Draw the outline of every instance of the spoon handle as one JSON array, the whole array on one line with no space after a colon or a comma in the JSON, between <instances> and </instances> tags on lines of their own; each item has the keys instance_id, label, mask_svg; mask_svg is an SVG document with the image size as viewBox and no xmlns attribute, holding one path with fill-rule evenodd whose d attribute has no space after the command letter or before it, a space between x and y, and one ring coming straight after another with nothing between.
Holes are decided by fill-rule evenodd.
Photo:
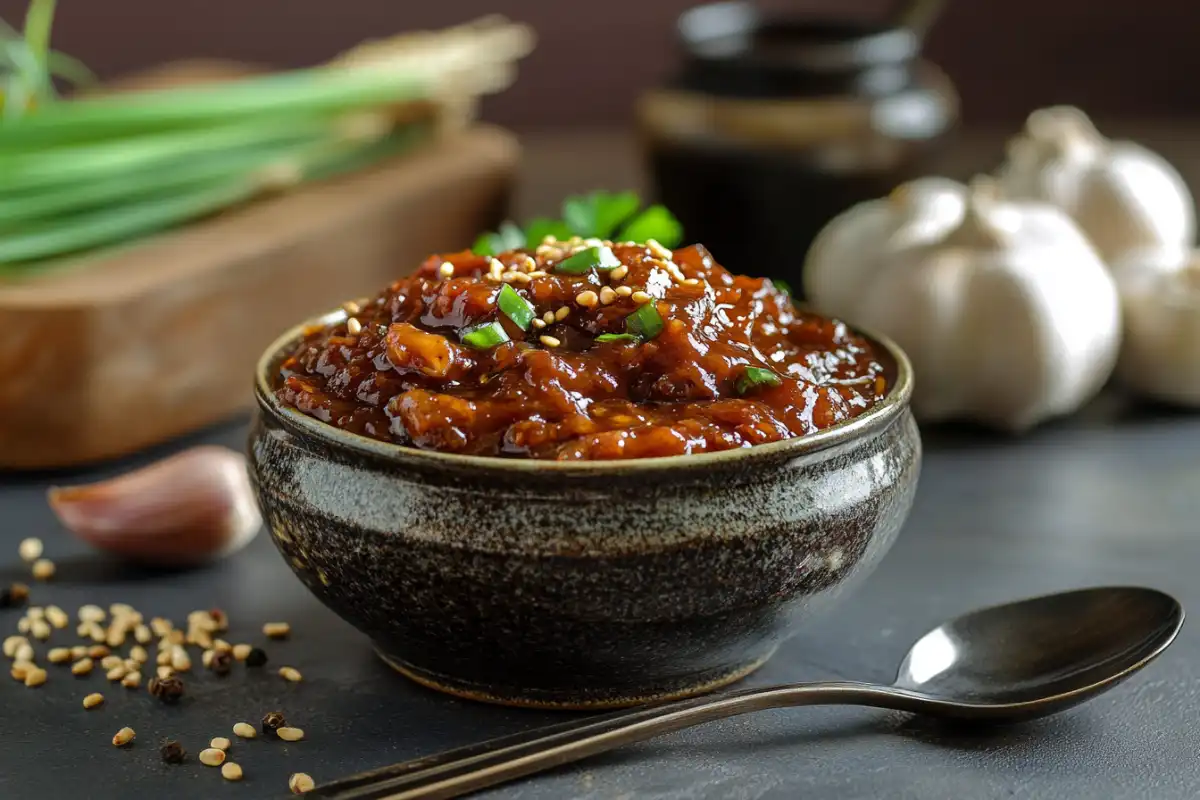
<instances>
[{"instance_id":1,"label":"spoon handle","mask_svg":"<svg viewBox=\"0 0 1200 800\"><path fill-rule=\"evenodd\" d=\"M657 704L556 725L423 758L319 787L313 796L341 800L445 800L631 744L707 722L772 708L827 704L859 704L903 710L922 709L927 701L915 693L858 682L826 682L749 689Z\"/></svg>"}]
</instances>

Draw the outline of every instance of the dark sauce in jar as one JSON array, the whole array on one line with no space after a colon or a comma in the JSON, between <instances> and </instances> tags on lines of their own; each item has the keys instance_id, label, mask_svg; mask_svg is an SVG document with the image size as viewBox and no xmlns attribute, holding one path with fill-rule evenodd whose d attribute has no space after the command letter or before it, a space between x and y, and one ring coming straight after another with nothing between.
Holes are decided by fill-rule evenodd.
<instances>
[{"instance_id":1,"label":"dark sauce in jar","mask_svg":"<svg viewBox=\"0 0 1200 800\"><path fill-rule=\"evenodd\" d=\"M574 240L484 257L465 252L430 257L414 274L391 285L376 297L347 305L347 320L309 330L281 364L277 394L281 402L336 427L400 445L461 454L567 460L605 460L677 455L740 448L809 434L862 414L885 397L887 380L873 344L839 322L797 310L771 280L735 275L718 264L704 247L695 244L672 252L658 245ZM572 271L566 261L588 253L605 252L604 265Z\"/></svg>"},{"instance_id":2,"label":"dark sauce in jar","mask_svg":"<svg viewBox=\"0 0 1200 800\"><path fill-rule=\"evenodd\" d=\"M680 34L685 54L681 70L671 83L643 95L638 105L639 128L657 196L680 219L690 237L703 240L732 270L759 274L767 270L799 289L804 255L821 228L836 215L858 203L886 195L899 184L936 170L936 158L957 114L957 100L950 82L931 64L920 60L918 37L903 29L874 27L864 22L826 22L787 18L762 18L747 4L732 2L697 7L680 17Z\"/></svg>"}]
</instances>

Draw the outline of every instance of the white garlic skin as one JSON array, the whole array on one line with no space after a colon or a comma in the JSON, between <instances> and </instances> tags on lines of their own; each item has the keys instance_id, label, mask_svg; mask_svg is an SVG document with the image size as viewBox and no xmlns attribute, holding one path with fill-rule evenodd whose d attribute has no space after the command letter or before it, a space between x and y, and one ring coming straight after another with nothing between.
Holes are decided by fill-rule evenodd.
<instances>
[{"instance_id":1,"label":"white garlic skin","mask_svg":"<svg viewBox=\"0 0 1200 800\"><path fill-rule=\"evenodd\" d=\"M1190 246L1196 233L1194 200L1185 181L1172 165L1150 149L1132 142L1110 140L1100 134L1085 113L1076 108L1061 106L1040 109L1029 115L1024 131L1009 144L1007 160L996 174L1001 192L1012 199L1040 200L1058 206L1074 219L1104 260L1109 264L1136 250Z\"/></svg>"},{"instance_id":2,"label":"white garlic skin","mask_svg":"<svg viewBox=\"0 0 1200 800\"><path fill-rule=\"evenodd\" d=\"M894 250L871 272L852 285L842 284L834 296L844 307L832 310L820 288L836 280L832 265L811 284L819 290L808 296L815 309L893 338L910 357L915 371L913 411L923 421L969 420L1020 433L1048 419L1071 413L1097 393L1114 369L1120 341L1120 312L1116 285L1091 244L1067 215L1049 204L1002 201L989 181L971 187L961 221L937 239Z\"/></svg>"},{"instance_id":3,"label":"white garlic skin","mask_svg":"<svg viewBox=\"0 0 1200 800\"><path fill-rule=\"evenodd\" d=\"M194 565L229 555L246 546L259 531L263 522L250 484L244 455L223 447L199 446L114 478L88 485L50 489L48 498L51 508L65 527L92 545L134 561L173 566Z\"/></svg>"},{"instance_id":4,"label":"white garlic skin","mask_svg":"<svg viewBox=\"0 0 1200 800\"><path fill-rule=\"evenodd\" d=\"M961 221L967 190L965 185L945 178L927 177L903 184L886 197L858 204L834 218L822 229L808 250L803 271L805 297L821 296L825 313L836 317L853 304L855 287L875 271L895 251L938 238Z\"/></svg>"},{"instance_id":5,"label":"white garlic skin","mask_svg":"<svg viewBox=\"0 0 1200 800\"><path fill-rule=\"evenodd\" d=\"M1200 407L1200 252L1191 252L1176 264L1177 268L1154 271L1144 268L1136 272L1137 278L1122 287L1125 332L1117 372L1118 380L1138 394L1161 401L1185 407Z\"/></svg>"}]
</instances>

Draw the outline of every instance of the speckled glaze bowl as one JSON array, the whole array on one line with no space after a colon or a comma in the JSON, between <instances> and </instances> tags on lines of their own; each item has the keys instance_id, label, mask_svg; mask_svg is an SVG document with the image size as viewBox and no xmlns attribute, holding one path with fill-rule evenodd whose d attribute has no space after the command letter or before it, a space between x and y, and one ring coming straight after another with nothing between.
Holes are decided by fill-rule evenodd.
<instances>
[{"instance_id":1,"label":"speckled glaze bowl","mask_svg":"<svg viewBox=\"0 0 1200 800\"><path fill-rule=\"evenodd\" d=\"M897 346L880 338L893 388L881 404L857 419L814 435L737 451L628 461L572 463L459 456L398 447L345 432L280 405L272 393L278 365L305 327L339 319L340 312L292 329L269 348L256 369L259 412L249 442L250 470L272 538L293 570L319 599L369 637L387 664L421 684L459 696L496 703L563 708L613 707L702 693L738 680L764 663L799 622L825 608L873 569L893 542L910 508L920 467L920 438L908 408L912 381L910 364Z\"/></svg>"}]
</instances>

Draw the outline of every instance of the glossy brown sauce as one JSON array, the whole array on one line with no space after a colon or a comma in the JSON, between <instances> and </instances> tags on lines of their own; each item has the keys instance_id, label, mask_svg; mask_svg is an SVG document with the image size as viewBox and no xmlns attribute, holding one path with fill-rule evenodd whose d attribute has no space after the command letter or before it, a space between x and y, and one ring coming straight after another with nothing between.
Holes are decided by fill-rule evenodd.
<instances>
[{"instance_id":1,"label":"glossy brown sauce","mask_svg":"<svg viewBox=\"0 0 1200 800\"><path fill-rule=\"evenodd\" d=\"M610 245L622 267L576 275L556 273L555 266L581 248L601 242L572 240L502 254L495 260L465 252L436 256L371 300L347 304L348 321L309 331L281 365L277 394L282 403L340 428L395 444L453 453L566 460L630 459L740 448L809 434L861 414L882 399L886 389L884 372L871 343L838 322L799 311L769 280L735 275L721 267L701 245L669 251L652 243ZM663 325L655 338L596 342L597 335L626 333L626 318L649 302ZM543 327L521 328L497 308L499 292L506 283L534 308ZM463 329L498 321L510 341L479 349L462 343ZM746 386L747 367L771 371L772 379Z\"/></svg>"}]
</instances>

